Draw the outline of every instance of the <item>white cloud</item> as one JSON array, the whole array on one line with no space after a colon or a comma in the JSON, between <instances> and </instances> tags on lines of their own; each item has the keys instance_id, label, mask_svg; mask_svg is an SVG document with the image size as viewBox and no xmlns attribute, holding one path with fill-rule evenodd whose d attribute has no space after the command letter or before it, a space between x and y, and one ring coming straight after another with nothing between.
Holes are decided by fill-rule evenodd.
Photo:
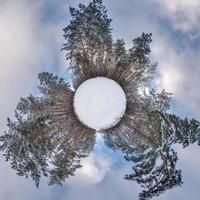
<instances>
[{"instance_id":1,"label":"white cloud","mask_svg":"<svg viewBox=\"0 0 200 200\"><path fill-rule=\"evenodd\" d=\"M91 1L87 0L68 0L68 4L72 7L76 7L81 3L82 4L86 4L86 5Z\"/></svg>"},{"instance_id":2,"label":"white cloud","mask_svg":"<svg viewBox=\"0 0 200 200\"><path fill-rule=\"evenodd\" d=\"M99 183L105 178L106 174L110 169L112 161L107 157L100 154L99 155L94 153L92 153L89 157L89 158L83 161L83 167L79 172L79 174L87 179L89 179L89 182L94 183Z\"/></svg>"},{"instance_id":3,"label":"white cloud","mask_svg":"<svg viewBox=\"0 0 200 200\"><path fill-rule=\"evenodd\" d=\"M161 8L161 10L160 14L165 16L169 18L172 22L175 28L179 29L184 32L190 32L195 30L199 30L200 18L199 10L200 8L200 1L198 0L170 0L166 1L160 0L151 0L154 2L158 3L158 4Z\"/></svg>"},{"instance_id":4,"label":"white cloud","mask_svg":"<svg viewBox=\"0 0 200 200\"><path fill-rule=\"evenodd\" d=\"M118 0L104 3L107 4L108 12L113 20L113 25L114 29L113 32L115 37L120 38L124 38L128 48L133 45L132 44L131 40L138 36L143 32L153 32L153 41L151 46L152 50L152 55L153 61L158 62L158 65L154 82L158 90L165 89L169 92L173 92L173 99L176 103L176 107L172 110L180 115L186 115L200 118L198 110L200 99L198 90L199 90L200 81L199 76L199 48L195 49L189 42L191 37L187 34L182 35L184 38L179 38L179 33L171 29L166 29L170 26L165 26L160 18L169 19L173 23L175 28L176 23L170 18L172 14L167 12L168 8L164 8L166 3L169 7L173 6L176 8L169 8L170 10L179 9L179 5L182 1L175 1L175 5L171 5L173 1L164 1L152 0L147 2L145 1L127 1L123 4ZM182 4L194 7L199 3L196 1L189 5L188 1Z\"/></svg>"},{"instance_id":5,"label":"white cloud","mask_svg":"<svg viewBox=\"0 0 200 200\"><path fill-rule=\"evenodd\" d=\"M0 124L1 129L5 124L5 117L10 116L16 105L20 96L25 96L35 88L36 84L36 77L39 72L45 70L56 71L61 69L65 64L63 55L59 52L62 36L63 21L59 22L43 21L43 13L42 8L49 0L38 1L24 0L18 1L9 0L5 1L0 1L0 106L1 115ZM114 21L114 28L113 32L116 37L123 37L129 42L142 32L153 32L154 44L152 51L154 59L159 62L158 68L160 75L157 80L157 88L166 88L168 92L173 92L182 113L187 108L198 116L198 112L200 104L199 89L200 81L199 76L200 72L199 67L199 51L187 45L180 51L174 43L172 38L161 31L162 27L154 18L167 17L173 23L174 27L185 32L192 31L196 29L199 23L198 12L200 5L198 0L189 1L183 0L166 1L152 0L160 5L160 11L149 8L145 1L137 1L137 5L132 1L127 0L126 3L114 0L105 2L107 5ZM100 154L91 154L91 156L82 162L83 167L71 181L71 188L67 189L66 195L73 198L62 198L65 199L91 199L95 200L100 199L130 199L138 194L136 190L136 184L125 181L122 178L125 173L124 166L116 172L112 167L112 160L104 155ZM17 200L28 199L31 195L33 199L51 199L54 194L59 193L56 189L49 195L50 189L47 187L36 190L33 185L33 182L17 176L13 170L8 169L9 165L3 161L0 161L1 166L0 181L1 188L0 195L0 199L12 200L13 198ZM54 7L53 11L57 10L62 13L65 8L67 13L68 5L76 6L79 2L70 0L65 4L58 0L58 8ZM195 151L189 151L185 158L185 162L190 163L198 169L198 162L194 163L198 156ZM191 196L189 184L196 181L190 180L187 187L184 188L186 194ZM172 197L178 192L171 190L171 198L165 199L178 199ZM78 189L77 186L86 185L89 184L87 189L84 187ZM55 62L59 69L54 69ZM190 175L190 170L185 172ZM152 19L152 13L156 14ZM196 189L195 194L200 190ZM165 198L161 195L160 199Z\"/></svg>"},{"instance_id":6,"label":"white cloud","mask_svg":"<svg viewBox=\"0 0 200 200\"><path fill-rule=\"evenodd\" d=\"M157 60L158 64L158 68L157 69L159 73L159 74L155 81L157 86L158 90L166 89L167 91L172 92L178 95L183 78L182 66L184 65L182 55L177 53L175 49L174 49L172 44L170 47L171 42L169 41L165 41L165 37L159 37L155 39L157 40L153 46L152 47L152 55L154 60Z\"/></svg>"},{"instance_id":7,"label":"white cloud","mask_svg":"<svg viewBox=\"0 0 200 200\"><path fill-rule=\"evenodd\" d=\"M81 164L83 167L79 170L77 171L76 176L72 177L70 181L69 179L69 184L76 187L88 187L88 186L97 184L102 182L108 172L109 172L113 161L108 157L107 156L102 154L102 152L92 152L88 157L82 160Z\"/></svg>"},{"instance_id":8,"label":"white cloud","mask_svg":"<svg viewBox=\"0 0 200 200\"><path fill-rule=\"evenodd\" d=\"M83 200L99 200L104 199L108 200L129 199L137 199L137 197L141 189L137 182L128 181L124 179L123 178L126 173L131 169L131 167L125 160L123 164L121 164L121 168L117 168L113 166L112 165L110 170L106 172L106 176L100 181L102 182L94 183L89 182L88 184L89 179L83 179L79 176L77 179L76 185L70 185L70 189L66 191L65 196L64 194L63 200L68 199L73 200L77 200L81 198ZM109 159L113 159L110 157L109 155Z\"/></svg>"},{"instance_id":9,"label":"white cloud","mask_svg":"<svg viewBox=\"0 0 200 200\"><path fill-rule=\"evenodd\" d=\"M26 200L28 199L32 200L39 199L43 199L54 200L51 196L51 188L48 187L47 184L42 181L41 182L39 190L36 186L35 187L33 180L32 182L31 178L26 179L25 177L19 177L14 170L10 167L9 163L4 161L4 158L0 157L0 184L1 188L0 193L0 199L11 200L15 199L16 200Z\"/></svg>"},{"instance_id":10,"label":"white cloud","mask_svg":"<svg viewBox=\"0 0 200 200\"><path fill-rule=\"evenodd\" d=\"M199 92L200 79L199 78L200 71L199 66L199 59L198 55L200 50L194 50L189 44L185 44L183 48L178 47L173 41L170 37L166 37L161 35L155 35L156 40L153 44L152 49L152 58L158 62L157 72L159 72L155 78L155 83L158 90L166 89L167 92L173 92L173 98L176 102L176 106L173 109L173 111L178 113L179 115L191 117L195 117L200 120L200 115L198 111L200 99Z\"/></svg>"},{"instance_id":11,"label":"white cloud","mask_svg":"<svg viewBox=\"0 0 200 200\"><path fill-rule=\"evenodd\" d=\"M51 71L62 70L62 64L64 59L60 52L62 41L62 31L63 25L61 20L59 23L43 21L43 13L42 11L45 1L38 1L24 0L18 1L9 0L5 1L0 1L0 80L0 134L2 134L6 127L6 117L8 116L12 117L15 107L21 96L25 97L35 90L37 83L37 74L42 71L46 70ZM50 195L50 190L46 184L39 189L36 189L33 182L22 177L21 178L16 175L14 170L10 169L10 165L1 158L0 161L0 184L1 188L0 193L0 199L12 200L14 199L18 200L31 199L51 199ZM57 68L54 70L55 64Z\"/></svg>"},{"instance_id":12,"label":"white cloud","mask_svg":"<svg viewBox=\"0 0 200 200\"><path fill-rule=\"evenodd\" d=\"M5 118L13 111L20 96L27 96L36 85L37 77L38 73L44 70L53 70L55 63L59 66L63 65L64 56L60 52L62 37L62 22L57 24L53 23L44 23L42 20L42 12L41 12L43 4L39 1L29 1L27 0L17 1L7 0L9 1L0 2L0 54L0 96L1 120L1 127L5 122ZM58 71L61 68L57 67Z\"/></svg>"}]
</instances>

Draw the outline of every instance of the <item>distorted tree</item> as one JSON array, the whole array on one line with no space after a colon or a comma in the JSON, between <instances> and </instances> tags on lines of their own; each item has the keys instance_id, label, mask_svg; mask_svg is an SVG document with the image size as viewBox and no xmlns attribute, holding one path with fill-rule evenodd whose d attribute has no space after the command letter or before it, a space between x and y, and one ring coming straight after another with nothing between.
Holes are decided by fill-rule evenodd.
<instances>
[{"instance_id":1,"label":"distorted tree","mask_svg":"<svg viewBox=\"0 0 200 200\"><path fill-rule=\"evenodd\" d=\"M88 80L96 81L103 77L105 86L110 81L122 90L125 96L125 109L121 116L114 117L115 122L97 129L105 134L105 139L108 146L114 149L119 149L125 153L125 158L134 164L133 169L135 173L125 177L129 180L135 180L146 189L140 196L141 199L149 198L177 185L181 185L181 171L176 169L177 154L170 146L174 143L181 143L185 147L199 139L199 123L195 120L182 119L168 112L171 94L164 91L158 93L152 89L150 83L157 64L151 62L149 56L151 51L150 46L153 36L149 33L145 33L133 40L133 44L130 49L126 49L126 45L123 39L113 40L111 33L111 19L107 17L107 12L101 0L94 0L87 6L80 4L78 8L70 8L71 20L69 24L64 30L64 35L66 42L63 47L66 52L66 59L70 61L70 70L72 71L71 84L67 83L64 79L47 72L39 73L40 82L39 89L40 94L36 98L32 95L26 98L21 98L15 111L16 121L8 120L8 130L0 138L1 144L0 149L18 175L32 177L38 187L41 175L49 177L49 184L60 184L75 173L76 169L81 168L80 159L89 155L94 146L96 129L82 120L74 103L77 92ZM103 93L96 95L103 99L95 108L88 104L84 112L89 115L93 112L98 115L107 104L104 100L111 99L115 104L117 99L112 96L113 91L109 91L102 97ZM151 93L139 92L146 84L149 88ZM161 159L161 166L156 168L156 159ZM98 83L94 91L99 91ZM90 95L85 93L83 97ZM92 95L90 99L95 99Z\"/></svg>"}]
</instances>

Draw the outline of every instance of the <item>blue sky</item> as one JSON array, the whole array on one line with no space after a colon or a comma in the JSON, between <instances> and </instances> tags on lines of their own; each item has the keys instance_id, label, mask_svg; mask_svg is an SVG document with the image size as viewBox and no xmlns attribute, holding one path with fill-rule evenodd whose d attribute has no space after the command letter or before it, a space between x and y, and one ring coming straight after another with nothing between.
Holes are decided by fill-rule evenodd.
<instances>
[{"instance_id":1,"label":"blue sky","mask_svg":"<svg viewBox=\"0 0 200 200\"><path fill-rule=\"evenodd\" d=\"M166 1L158 0L104 0L104 3L108 10L109 17L113 19L112 25L114 39L122 38L126 41L127 47L131 46L132 40L143 32L153 32L152 52L151 56L152 60L159 63L156 76L154 82L155 87L159 90L164 88L168 91L174 93L171 110L182 116L196 117L200 121L200 96L199 92L200 80L200 70L199 66L200 60L200 17L199 13L200 5L200 0L170 0ZM60 50L64 42L62 29L69 23L69 6L76 6L80 3L88 3L88 0L81 1L75 0L19 0L21 1L10 0L4 1L0 0L0 122L1 134L6 127L6 120L7 116L13 116L13 112L20 97L24 97L31 93L36 93L35 89L38 83L37 74L42 71L48 71L53 72L62 76L68 78L66 70L69 65L65 60L65 53ZM98 200L102 199L111 200L123 200L136 199L139 189L136 183L131 183L122 179L123 175L131 168L122 158L124 157L118 152L113 152L105 147L102 140L99 138L95 150L87 159L83 161L84 166L79 172L62 187L57 186L49 187L46 184L46 180L43 180L39 189L36 189L31 180L16 176L14 171L11 170L9 165L0 157L0 199L11 200L41 199L56 200L63 200L67 199L74 200ZM184 200L189 199L195 200L198 199L199 193L198 183L200 182L200 177L198 173L200 166L199 156L200 151L197 145L193 145L184 150L178 149L179 160L179 165L183 172L183 177L184 185L180 187L167 192L156 199L169 200L180 199Z\"/></svg>"}]
</instances>

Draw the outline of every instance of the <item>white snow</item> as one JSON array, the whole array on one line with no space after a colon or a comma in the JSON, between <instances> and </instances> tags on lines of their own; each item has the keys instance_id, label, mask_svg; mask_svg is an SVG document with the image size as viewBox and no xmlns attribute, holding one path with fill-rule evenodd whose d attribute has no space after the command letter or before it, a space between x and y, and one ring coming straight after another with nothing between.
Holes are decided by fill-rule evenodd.
<instances>
[{"instance_id":1,"label":"white snow","mask_svg":"<svg viewBox=\"0 0 200 200\"><path fill-rule=\"evenodd\" d=\"M97 77L95 78L89 79L82 83L78 88L75 93L74 100L74 109L77 116L81 122L89 127L97 130L101 130L113 127L115 125L119 122L125 111L126 107L126 97L124 92L120 85L116 82L114 80L103 77Z\"/></svg>"}]
</instances>

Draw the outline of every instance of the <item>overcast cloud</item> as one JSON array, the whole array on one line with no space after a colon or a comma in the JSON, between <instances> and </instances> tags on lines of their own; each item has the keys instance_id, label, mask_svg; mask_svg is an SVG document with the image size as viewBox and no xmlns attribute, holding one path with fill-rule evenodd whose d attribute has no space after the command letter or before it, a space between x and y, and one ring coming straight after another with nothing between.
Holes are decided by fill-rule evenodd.
<instances>
[{"instance_id":1,"label":"overcast cloud","mask_svg":"<svg viewBox=\"0 0 200 200\"><path fill-rule=\"evenodd\" d=\"M200 97L199 93L200 77L199 57L200 51L200 37L199 32L200 18L199 13L200 5L200 1L196 0L171 0L167 1L155 0L104 0L104 3L108 9L108 14L113 20L113 32L114 38L124 38L129 48L132 40L143 32L153 32L152 55L151 53L152 60L159 63L158 69L154 83L158 90L165 88L167 91L175 93L172 106L172 110L182 116L193 116L200 120ZM64 53L60 51L63 43L62 30L67 24L69 20L68 6L77 6L79 2L84 3L89 1L65 0L22 0L18 1L12 0L0 1L0 114L0 122L1 134L6 127L6 120L7 116L13 117L13 112L20 97L24 97L31 93L36 93L37 79L37 73L44 71L48 71L68 77L65 71L68 65L65 61ZM31 180L16 176L14 171L10 170L10 166L0 158L0 199L11 200L44 199L62 199L79 200L80 198L84 200L98 200L102 199L113 200L123 200L136 199L137 194L139 189L135 183L126 182L122 178L126 171L130 166L122 161L122 156L107 149L100 139L95 150L88 158L83 161L84 167L67 184L62 187L55 186L51 187L46 186L45 179L41 184L40 188L37 190ZM194 200L198 199L199 193L198 184L200 180L198 173L200 166L198 158L200 151L195 145L190 148L185 150L179 150L180 165L183 170L184 182L186 183L182 187L169 191L157 199L168 200L180 199L185 200L190 199Z\"/></svg>"}]
</instances>

